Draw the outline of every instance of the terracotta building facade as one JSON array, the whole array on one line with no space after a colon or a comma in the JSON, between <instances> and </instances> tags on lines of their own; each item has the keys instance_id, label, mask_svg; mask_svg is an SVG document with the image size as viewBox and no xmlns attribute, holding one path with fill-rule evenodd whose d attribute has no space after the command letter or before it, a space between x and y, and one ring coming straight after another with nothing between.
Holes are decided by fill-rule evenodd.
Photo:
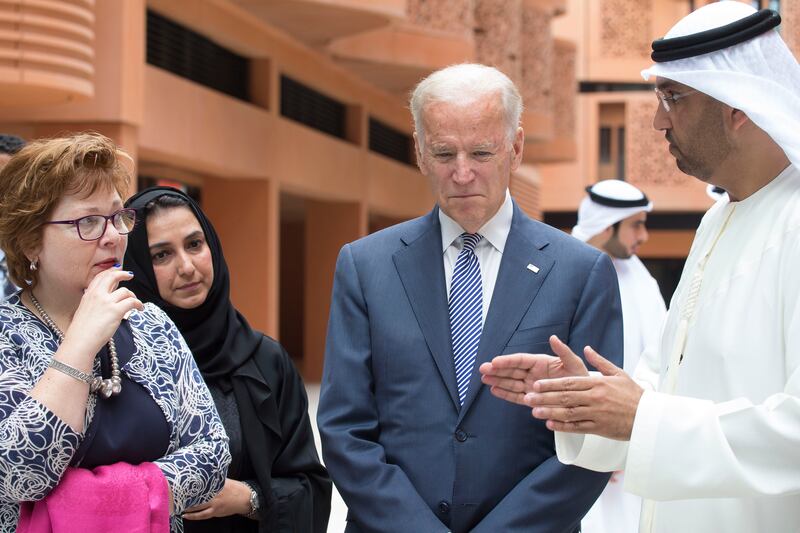
<instances>
[{"instance_id":1,"label":"terracotta building facade","mask_svg":"<svg viewBox=\"0 0 800 533\"><path fill-rule=\"evenodd\" d=\"M567 229L586 185L605 178L623 178L644 189L656 201L655 230L642 256L663 261L666 280L686 255L695 223L710 204L702 184L677 172L660 135L650 127L656 99L637 73L648 64L649 43L701 1L671 0L36 0L0 1L0 131L31 138L92 129L112 137L135 158L139 188L154 183L176 184L197 196L217 227L232 271L232 299L254 326L283 341L308 381L320 380L334 264L341 245L383 227L428 212L434 199L416 167L407 94L424 75L449 64L472 61L495 65L518 83L526 105L523 122L526 133L524 163L512 179L512 195L528 214ZM797 3L761 1L764 6L782 10L784 39L796 48Z\"/></svg>"}]
</instances>

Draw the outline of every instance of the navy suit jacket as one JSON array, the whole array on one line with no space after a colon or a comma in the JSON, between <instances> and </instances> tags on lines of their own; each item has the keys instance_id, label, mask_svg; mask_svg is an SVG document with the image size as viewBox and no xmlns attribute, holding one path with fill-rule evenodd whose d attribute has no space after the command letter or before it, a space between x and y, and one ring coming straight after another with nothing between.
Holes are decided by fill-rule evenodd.
<instances>
[{"instance_id":1,"label":"navy suit jacket","mask_svg":"<svg viewBox=\"0 0 800 533\"><path fill-rule=\"evenodd\" d=\"M608 256L553 228L529 218L516 205L465 403L459 408L451 343L440 226L437 208L426 216L388 228L342 247L336 267L318 419L326 466L349 508L347 532L528 532L557 533L578 531L580 521L606 485L609 475L560 464L555 455L553 433L531 415L530 409L495 398L481 382L478 366L500 354L522 352L551 353L547 338L555 333L580 355L585 345L591 345L621 367L623 348L622 323L616 272ZM526 268L529 263L539 268L538 274Z\"/></svg>"}]
</instances>

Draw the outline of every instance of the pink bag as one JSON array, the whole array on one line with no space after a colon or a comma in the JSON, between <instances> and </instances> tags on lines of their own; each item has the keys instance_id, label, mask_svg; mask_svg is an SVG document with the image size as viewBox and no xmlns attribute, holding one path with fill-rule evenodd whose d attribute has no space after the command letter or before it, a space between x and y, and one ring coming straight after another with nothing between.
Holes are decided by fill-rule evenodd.
<instances>
[{"instance_id":1,"label":"pink bag","mask_svg":"<svg viewBox=\"0 0 800 533\"><path fill-rule=\"evenodd\" d=\"M170 528L169 511L169 496L167 482L161 470L154 463L143 463L136 466L121 462L107 466L101 466L94 469L68 468L58 485L42 500L35 502L22 502L17 533L106 533L110 532L143 533L169 533Z\"/></svg>"}]
</instances>

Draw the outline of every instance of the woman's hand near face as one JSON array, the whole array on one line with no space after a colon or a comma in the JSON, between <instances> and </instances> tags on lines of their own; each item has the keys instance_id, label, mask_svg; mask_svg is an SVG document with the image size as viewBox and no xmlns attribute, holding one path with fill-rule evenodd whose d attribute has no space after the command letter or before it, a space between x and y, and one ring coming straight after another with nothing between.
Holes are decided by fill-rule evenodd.
<instances>
[{"instance_id":1,"label":"woman's hand near face","mask_svg":"<svg viewBox=\"0 0 800 533\"><path fill-rule=\"evenodd\" d=\"M78 308L65 335L65 341L86 351L89 361L93 361L96 353L113 335L123 318L134 309L143 310L143 303L127 288L119 287L119 282L132 279L132 274L119 268L111 268L100 273L94 277L85 291Z\"/></svg>"},{"instance_id":2,"label":"woman's hand near face","mask_svg":"<svg viewBox=\"0 0 800 533\"><path fill-rule=\"evenodd\" d=\"M113 335L125 314L134 309L143 310L143 305L129 289L118 287L119 283L132 277L131 273L115 268L111 268L100 273L91 281L84 294L60 345L53 357L58 360L83 372L91 374L94 360L98 351ZM30 396L36 399L77 432L82 432L84 428L86 402L89 394L89 385L60 371L50 368L43 375L30 392Z\"/></svg>"},{"instance_id":3,"label":"woman's hand near face","mask_svg":"<svg viewBox=\"0 0 800 533\"><path fill-rule=\"evenodd\" d=\"M223 517L237 514L242 515L246 515L251 511L250 500L251 488L243 482L227 478L222 491L211 500L207 502L188 509L183 513L182 517L187 520L204 520L215 517Z\"/></svg>"},{"instance_id":4,"label":"woman's hand near face","mask_svg":"<svg viewBox=\"0 0 800 533\"><path fill-rule=\"evenodd\" d=\"M63 363L88 374L92 374L92 366L98 351L114 334L124 316L133 309L143 310L144 306L130 290L119 286L119 282L133 277L130 273L118 268L110 268L94 277L84 293L80 303L64 336L64 341L53 356ZM89 393L89 385L50 367L43 375L30 392L31 397L36 399L77 432L83 432L86 404Z\"/></svg>"}]
</instances>

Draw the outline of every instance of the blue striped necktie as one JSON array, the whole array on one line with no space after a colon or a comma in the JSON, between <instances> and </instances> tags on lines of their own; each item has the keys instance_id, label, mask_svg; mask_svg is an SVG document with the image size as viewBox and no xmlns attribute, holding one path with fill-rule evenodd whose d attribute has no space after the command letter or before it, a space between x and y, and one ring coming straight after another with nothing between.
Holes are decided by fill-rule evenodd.
<instances>
[{"instance_id":1,"label":"blue striped necktie","mask_svg":"<svg viewBox=\"0 0 800 533\"><path fill-rule=\"evenodd\" d=\"M480 234L463 233L461 237L464 244L455 265L451 283L449 302L449 314L457 387L460 405L464 403L475 361L482 330L483 308L483 297L481 273L478 259L474 252L475 247L482 238Z\"/></svg>"}]
</instances>

